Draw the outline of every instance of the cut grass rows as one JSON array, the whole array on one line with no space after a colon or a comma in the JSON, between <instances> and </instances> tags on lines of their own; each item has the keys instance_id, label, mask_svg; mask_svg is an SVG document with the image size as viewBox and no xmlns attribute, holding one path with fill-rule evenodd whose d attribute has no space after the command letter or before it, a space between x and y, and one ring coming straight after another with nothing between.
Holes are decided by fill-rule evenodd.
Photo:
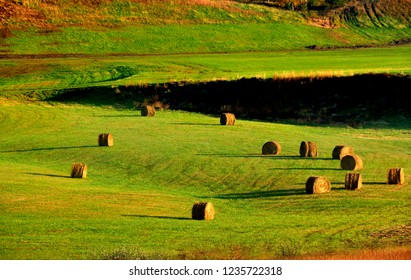
<instances>
[{"instance_id":1,"label":"cut grass rows","mask_svg":"<svg viewBox=\"0 0 411 280\"><path fill-rule=\"evenodd\" d=\"M222 79L231 80L254 77L267 78L276 77L291 78L304 76L312 77L349 76L361 73L385 73L410 74L410 68L411 62L409 54L411 47L404 47L348 50L260 52L251 53L179 55L159 56L126 56L54 58L20 59L0 59L0 84L1 95L12 95L16 93L96 86L112 86L164 83L179 81L208 81Z\"/></svg>"},{"instance_id":2,"label":"cut grass rows","mask_svg":"<svg viewBox=\"0 0 411 280\"><path fill-rule=\"evenodd\" d=\"M409 213L410 188L385 185L387 168L398 166L405 168L407 182L411 179L407 172L410 168L410 140L409 123L403 122L400 128L376 127L377 123L361 129L345 127L319 127L292 124L268 123L240 120L232 127L221 126L217 117L174 111L161 111L151 118L143 118L136 110L57 103L30 105L10 103L2 106L0 120L3 130L0 140L0 161L2 168L0 174L1 206L0 259L72 259L115 258L123 255L135 258L191 258L208 259L253 258L259 259L299 257L306 255L344 252L353 250L410 246L409 238L394 234L383 238L376 233L389 229L397 229L410 224ZM364 185L361 191L352 192L344 190L344 178L346 171L340 169L338 160L331 160L332 149L338 144L349 144L364 158ZM322 195L305 195L305 181L311 175L324 175L331 180L332 192ZM195 201L212 201L216 210L216 217L214 221L201 222L191 220L191 207ZM303 139L316 141L320 150L319 159L307 159L298 157L299 144ZM278 156L261 156L261 146L268 140L280 141L283 152ZM89 167L87 179L69 179L72 162L85 162ZM111 132L114 138L114 147L97 147L97 134Z\"/></svg>"}]
</instances>

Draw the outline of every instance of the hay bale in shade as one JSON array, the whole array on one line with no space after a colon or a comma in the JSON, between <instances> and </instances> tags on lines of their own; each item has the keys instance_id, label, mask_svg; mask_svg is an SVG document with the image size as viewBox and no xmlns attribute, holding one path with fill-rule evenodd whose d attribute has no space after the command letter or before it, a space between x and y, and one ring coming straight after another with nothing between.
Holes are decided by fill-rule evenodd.
<instances>
[{"instance_id":1,"label":"hay bale in shade","mask_svg":"<svg viewBox=\"0 0 411 280\"><path fill-rule=\"evenodd\" d=\"M234 114L230 113L222 113L220 117L220 124L223 125L235 125L236 118Z\"/></svg>"},{"instance_id":2,"label":"hay bale in shade","mask_svg":"<svg viewBox=\"0 0 411 280\"><path fill-rule=\"evenodd\" d=\"M145 105L144 105L141 110L141 115L144 116L154 116L156 112L155 108L153 106Z\"/></svg>"},{"instance_id":3,"label":"hay bale in shade","mask_svg":"<svg viewBox=\"0 0 411 280\"><path fill-rule=\"evenodd\" d=\"M362 185L362 175L358 173L347 173L345 177L345 189L350 190L354 190L361 189Z\"/></svg>"},{"instance_id":4,"label":"hay bale in shade","mask_svg":"<svg viewBox=\"0 0 411 280\"><path fill-rule=\"evenodd\" d=\"M303 157L317 157L318 155L318 151L317 146L315 142L309 142L311 141L305 142L307 141L302 141L300 145L300 156Z\"/></svg>"},{"instance_id":5,"label":"hay bale in shade","mask_svg":"<svg viewBox=\"0 0 411 280\"><path fill-rule=\"evenodd\" d=\"M388 180L387 184L396 184L401 185L405 183L405 175L403 169L404 168L392 168L388 170L388 176L387 174Z\"/></svg>"},{"instance_id":6,"label":"hay bale in shade","mask_svg":"<svg viewBox=\"0 0 411 280\"><path fill-rule=\"evenodd\" d=\"M79 163L75 163L72 165L71 178L86 178L87 174L87 165L85 164Z\"/></svg>"},{"instance_id":7,"label":"hay bale in shade","mask_svg":"<svg viewBox=\"0 0 411 280\"><path fill-rule=\"evenodd\" d=\"M341 168L345 170L361 170L363 167L363 162L361 158L357 155L345 155L341 160Z\"/></svg>"},{"instance_id":8,"label":"hay bale in shade","mask_svg":"<svg viewBox=\"0 0 411 280\"><path fill-rule=\"evenodd\" d=\"M337 159L341 160L344 156L349 155L355 154L354 153L353 149L349 146L341 145L336 145L332 152L332 157L333 159Z\"/></svg>"},{"instance_id":9,"label":"hay bale in shade","mask_svg":"<svg viewBox=\"0 0 411 280\"><path fill-rule=\"evenodd\" d=\"M331 188L331 184L329 180L325 177L319 176L312 176L314 177L309 177L307 181L306 182L306 190L307 194L318 194L330 192Z\"/></svg>"},{"instance_id":10,"label":"hay bale in shade","mask_svg":"<svg viewBox=\"0 0 411 280\"><path fill-rule=\"evenodd\" d=\"M101 146L106 146L110 147L113 146L113 137L111 133L107 133L109 134L99 134L98 141L98 145Z\"/></svg>"},{"instance_id":11,"label":"hay bale in shade","mask_svg":"<svg viewBox=\"0 0 411 280\"><path fill-rule=\"evenodd\" d=\"M213 204L210 202L197 202L193 205L192 210L192 219L197 220L213 220L214 218L215 213Z\"/></svg>"},{"instance_id":12,"label":"hay bale in shade","mask_svg":"<svg viewBox=\"0 0 411 280\"><path fill-rule=\"evenodd\" d=\"M273 141L269 141L264 144L262 148L262 154L265 155L269 155L267 154L274 155L278 155L281 151L281 145L277 142Z\"/></svg>"}]
</instances>

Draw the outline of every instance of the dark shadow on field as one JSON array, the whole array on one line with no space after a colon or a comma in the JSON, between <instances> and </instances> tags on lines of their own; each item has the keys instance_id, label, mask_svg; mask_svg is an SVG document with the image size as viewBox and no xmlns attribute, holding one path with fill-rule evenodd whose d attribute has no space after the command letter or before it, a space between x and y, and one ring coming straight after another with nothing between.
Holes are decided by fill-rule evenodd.
<instances>
[{"instance_id":1,"label":"dark shadow on field","mask_svg":"<svg viewBox=\"0 0 411 280\"><path fill-rule=\"evenodd\" d=\"M295 190L280 190L264 191L260 191L244 193L240 193L222 194L214 196L213 198L224 199L231 199L235 200L240 199L248 199L261 198L272 197L287 196L298 195L302 195L306 194L306 193L305 189L299 189Z\"/></svg>"},{"instance_id":2,"label":"dark shadow on field","mask_svg":"<svg viewBox=\"0 0 411 280\"><path fill-rule=\"evenodd\" d=\"M242 154L238 155L230 154L207 154L201 153L203 154L196 154L199 156L216 156L232 158L263 158L276 159L280 159L307 160L314 160L312 161L319 160L327 160L325 161L334 160L331 158L322 158L302 157L297 155L283 156L274 155L250 154Z\"/></svg>"},{"instance_id":3,"label":"dark shadow on field","mask_svg":"<svg viewBox=\"0 0 411 280\"><path fill-rule=\"evenodd\" d=\"M313 167L276 167L271 170L343 170L339 168L325 168L319 167L321 168Z\"/></svg>"},{"instance_id":4,"label":"dark shadow on field","mask_svg":"<svg viewBox=\"0 0 411 280\"><path fill-rule=\"evenodd\" d=\"M16 150L0 151L0 153L4 153L23 152L40 151L57 150L76 149L86 148L90 148L99 147L97 144L92 146L90 145L80 146L62 147L56 147L40 148L26 149Z\"/></svg>"},{"instance_id":5,"label":"dark shadow on field","mask_svg":"<svg viewBox=\"0 0 411 280\"><path fill-rule=\"evenodd\" d=\"M388 185L386 181L384 182L364 182L363 180L362 184L365 185Z\"/></svg>"},{"instance_id":6,"label":"dark shadow on field","mask_svg":"<svg viewBox=\"0 0 411 280\"><path fill-rule=\"evenodd\" d=\"M325 161L335 160L331 158L309 157L302 157L297 155L295 156L272 156L273 158L282 159L294 159L307 160L311 160L315 161L320 160L327 160Z\"/></svg>"},{"instance_id":7,"label":"dark shadow on field","mask_svg":"<svg viewBox=\"0 0 411 280\"><path fill-rule=\"evenodd\" d=\"M241 155L223 154L207 154L204 153L200 154L195 154L198 156L210 156L225 157L232 158L236 157L241 158L270 158L270 156L260 155L262 154L247 154Z\"/></svg>"},{"instance_id":8,"label":"dark shadow on field","mask_svg":"<svg viewBox=\"0 0 411 280\"><path fill-rule=\"evenodd\" d=\"M120 216L127 217L144 218L149 218L164 219L181 220L192 220L191 218L185 217L177 217L163 216L159 216L141 215L128 214L124 214Z\"/></svg>"},{"instance_id":9,"label":"dark shadow on field","mask_svg":"<svg viewBox=\"0 0 411 280\"><path fill-rule=\"evenodd\" d=\"M51 174L35 173L26 173L26 174L38 176L56 177L57 178L71 178L71 176L65 175L59 175Z\"/></svg>"},{"instance_id":10,"label":"dark shadow on field","mask_svg":"<svg viewBox=\"0 0 411 280\"><path fill-rule=\"evenodd\" d=\"M183 125L198 126L222 126L221 124L217 123L171 123L174 125Z\"/></svg>"},{"instance_id":11,"label":"dark shadow on field","mask_svg":"<svg viewBox=\"0 0 411 280\"><path fill-rule=\"evenodd\" d=\"M133 118L138 117L136 118L145 117L138 114L134 114L136 115L99 115L94 117L109 118L123 118L121 117L129 118Z\"/></svg>"}]
</instances>

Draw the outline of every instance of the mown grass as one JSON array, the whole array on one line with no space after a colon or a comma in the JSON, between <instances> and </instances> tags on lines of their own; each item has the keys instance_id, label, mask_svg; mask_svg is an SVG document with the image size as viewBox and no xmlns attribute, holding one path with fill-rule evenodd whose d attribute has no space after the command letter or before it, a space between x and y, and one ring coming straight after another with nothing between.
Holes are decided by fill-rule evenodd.
<instances>
[{"instance_id":1,"label":"mown grass","mask_svg":"<svg viewBox=\"0 0 411 280\"><path fill-rule=\"evenodd\" d=\"M232 127L220 126L218 117L175 111L160 111L152 118L141 117L139 111L126 107L100 106L57 103L22 103L3 99L0 117L2 132L0 139L0 178L1 198L0 259L223 259L264 259L289 258L378 248L409 247L409 235L397 234L398 229L409 228L410 188L386 185L386 170L399 165L406 170L406 180L410 181L410 122L397 120L397 128L390 128L390 123L370 123L359 129L342 127L260 122L240 120ZM364 187L359 191L347 191L343 188L345 171L341 170L338 161L330 159L333 146L341 143L351 145L364 161ZM309 176L325 175L332 181L332 192L321 195L305 195L305 182ZM211 201L215 204L216 218L212 221L191 221L191 207L195 201ZM321 155L316 159L298 158L299 143L303 140L317 141ZM88 163L88 177L82 180L68 178L72 162ZM271 139L281 143L283 152L278 156L261 156L261 146ZM114 133L114 147L97 147L97 135L106 132Z\"/></svg>"},{"instance_id":2,"label":"mown grass","mask_svg":"<svg viewBox=\"0 0 411 280\"><path fill-rule=\"evenodd\" d=\"M355 74L374 73L410 74L411 59L409 55L411 46L380 48L346 49L319 51L294 51L217 54L195 54L152 56L100 56L40 58L4 59L0 60L0 95L12 95L16 93L96 86L111 86L165 83L177 81L208 81L221 79L232 80L243 78L258 77L264 78L279 77L288 78L292 77L343 76L350 76Z\"/></svg>"}]
</instances>

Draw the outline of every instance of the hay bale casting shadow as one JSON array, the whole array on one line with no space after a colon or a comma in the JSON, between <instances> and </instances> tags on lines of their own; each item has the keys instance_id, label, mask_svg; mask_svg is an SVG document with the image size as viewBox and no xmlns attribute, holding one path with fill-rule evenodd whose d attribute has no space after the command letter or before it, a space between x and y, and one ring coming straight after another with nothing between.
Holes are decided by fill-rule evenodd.
<instances>
[{"instance_id":1,"label":"hay bale casting shadow","mask_svg":"<svg viewBox=\"0 0 411 280\"><path fill-rule=\"evenodd\" d=\"M220 124L223 125L235 125L236 118L234 114L230 113L222 113L220 117Z\"/></svg>"},{"instance_id":2,"label":"hay bale casting shadow","mask_svg":"<svg viewBox=\"0 0 411 280\"><path fill-rule=\"evenodd\" d=\"M155 116L156 111L154 107L153 106L145 105L144 105L141 110L141 115L144 116Z\"/></svg>"},{"instance_id":3,"label":"hay bale casting shadow","mask_svg":"<svg viewBox=\"0 0 411 280\"><path fill-rule=\"evenodd\" d=\"M387 179L388 179L387 182L389 184L394 184L401 185L405 183L405 175L403 169L404 168L392 168L388 170Z\"/></svg>"},{"instance_id":4,"label":"hay bale casting shadow","mask_svg":"<svg viewBox=\"0 0 411 280\"><path fill-rule=\"evenodd\" d=\"M354 153L353 149L349 146L341 145L336 145L332 152L332 157L333 159L337 159L341 160L344 156L349 155L355 154Z\"/></svg>"},{"instance_id":5,"label":"hay bale casting shadow","mask_svg":"<svg viewBox=\"0 0 411 280\"><path fill-rule=\"evenodd\" d=\"M318 155L318 151L317 144L313 142L307 141L309 142L303 141L302 141L300 145L300 156L303 157L317 157Z\"/></svg>"},{"instance_id":6,"label":"hay bale casting shadow","mask_svg":"<svg viewBox=\"0 0 411 280\"><path fill-rule=\"evenodd\" d=\"M265 155L277 155L281 153L281 145L277 142L273 141L269 141L264 144L262 148L262 154Z\"/></svg>"},{"instance_id":7,"label":"hay bale casting shadow","mask_svg":"<svg viewBox=\"0 0 411 280\"><path fill-rule=\"evenodd\" d=\"M72 164L71 178L86 178L87 176L87 165L85 164L79 163L76 163Z\"/></svg>"},{"instance_id":8,"label":"hay bale casting shadow","mask_svg":"<svg viewBox=\"0 0 411 280\"><path fill-rule=\"evenodd\" d=\"M331 188L331 184L329 180L325 177L319 176L312 176L314 177L309 177L307 181L306 182L306 193L309 194L318 194L330 192Z\"/></svg>"},{"instance_id":9,"label":"hay bale casting shadow","mask_svg":"<svg viewBox=\"0 0 411 280\"><path fill-rule=\"evenodd\" d=\"M214 207L212 203L210 202L198 202L194 204L192 208L192 219L197 220L213 220L215 215Z\"/></svg>"},{"instance_id":10,"label":"hay bale casting shadow","mask_svg":"<svg viewBox=\"0 0 411 280\"><path fill-rule=\"evenodd\" d=\"M106 146L110 147L113 146L113 137L111 133L106 133L108 134L100 134L98 138L98 145L101 146Z\"/></svg>"},{"instance_id":11,"label":"hay bale casting shadow","mask_svg":"<svg viewBox=\"0 0 411 280\"><path fill-rule=\"evenodd\" d=\"M362 185L362 175L358 173L347 173L345 177L345 189L350 190L354 190L361 189Z\"/></svg>"},{"instance_id":12,"label":"hay bale casting shadow","mask_svg":"<svg viewBox=\"0 0 411 280\"><path fill-rule=\"evenodd\" d=\"M345 170L361 170L363 167L363 162L361 158L357 155L345 155L341 160L341 168Z\"/></svg>"}]
</instances>

